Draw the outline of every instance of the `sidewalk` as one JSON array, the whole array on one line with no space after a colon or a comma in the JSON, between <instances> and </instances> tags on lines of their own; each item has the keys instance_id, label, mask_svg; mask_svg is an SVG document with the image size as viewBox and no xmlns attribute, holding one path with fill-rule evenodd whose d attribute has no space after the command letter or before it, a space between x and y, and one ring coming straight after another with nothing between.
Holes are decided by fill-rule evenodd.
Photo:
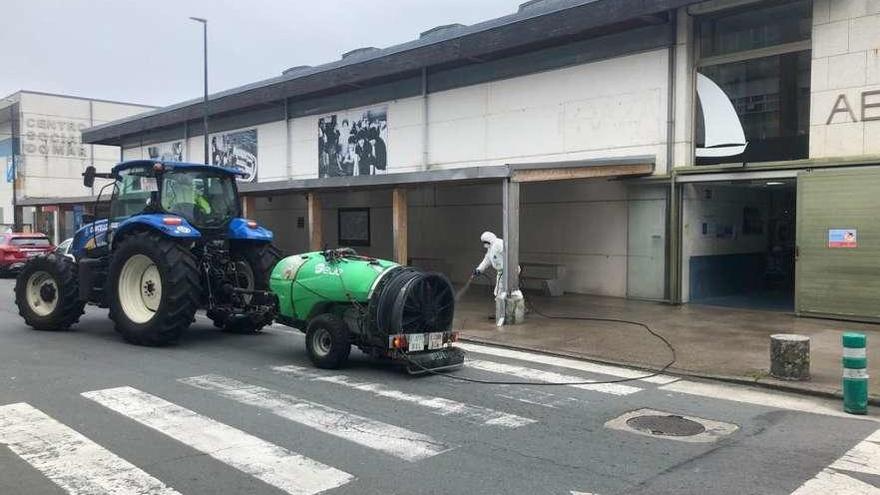
<instances>
[{"instance_id":1,"label":"sidewalk","mask_svg":"<svg viewBox=\"0 0 880 495\"><path fill-rule=\"evenodd\" d=\"M646 323L670 341L677 351L677 361L670 371L689 375L760 384L766 386L822 395L839 395L841 391L841 333L847 330L867 333L871 400L880 402L880 325L863 324L810 318L800 318L784 313L692 305L674 306L656 303L604 297L573 295L553 298L527 294L527 298L540 312L549 316L591 316L605 318L621 318ZM638 326L615 323L549 319L534 313L528 314L525 324L498 328L487 317L493 312L493 302L484 287L474 287L457 305L455 326L466 340L525 349L636 367L658 368L669 362L670 354L665 345ZM769 336L776 333L798 333L811 337L811 380L806 382L781 381L769 377Z\"/></svg>"}]
</instances>

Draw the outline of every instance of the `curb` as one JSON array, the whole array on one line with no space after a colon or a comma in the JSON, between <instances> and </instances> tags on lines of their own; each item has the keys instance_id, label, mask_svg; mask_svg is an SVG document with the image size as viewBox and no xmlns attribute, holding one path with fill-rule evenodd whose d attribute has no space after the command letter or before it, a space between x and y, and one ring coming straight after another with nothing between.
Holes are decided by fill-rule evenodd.
<instances>
[{"instance_id":1,"label":"curb","mask_svg":"<svg viewBox=\"0 0 880 495\"><path fill-rule=\"evenodd\" d=\"M663 373L684 378L697 378L755 387L784 392L842 401L843 397L841 392L813 388L780 382L763 382L758 379L749 379L736 376L716 374L671 368ZM459 341L515 350L527 351L545 355L569 358L583 361L622 367L648 372L656 372L657 369L637 364L607 359L586 356L563 351L554 351L528 346L506 343L502 343L477 337L461 335ZM868 399L869 405L880 407L880 396L871 395Z\"/></svg>"}]
</instances>

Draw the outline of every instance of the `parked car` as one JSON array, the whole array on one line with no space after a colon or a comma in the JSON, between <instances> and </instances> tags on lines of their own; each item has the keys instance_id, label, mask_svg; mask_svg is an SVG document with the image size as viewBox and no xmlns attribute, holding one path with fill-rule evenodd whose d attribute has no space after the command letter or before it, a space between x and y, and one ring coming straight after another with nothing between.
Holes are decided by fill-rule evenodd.
<instances>
[{"instance_id":1,"label":"parked car","mask_svg":"<svg viewBox=\"0 0 880 495\"><path fill-rule=\"evenodd\" d=\"M55 248L47 236L39 233L8 233L6 234L0 234L0 274L6 274L20 270L28 259L38 255L53 251Z\"/></svg>"},{"instance_id":2,"label":"parked car","mask_svg":"<svg viewBox=\"0 0 880 495\"><path fill-rule=\"evenodd\" d=\"M68 238L61 243L55 248L55 252L63 255L75 261L75 258L71 251L71 247L73 238Z\"/></svg>"}]
</instances>

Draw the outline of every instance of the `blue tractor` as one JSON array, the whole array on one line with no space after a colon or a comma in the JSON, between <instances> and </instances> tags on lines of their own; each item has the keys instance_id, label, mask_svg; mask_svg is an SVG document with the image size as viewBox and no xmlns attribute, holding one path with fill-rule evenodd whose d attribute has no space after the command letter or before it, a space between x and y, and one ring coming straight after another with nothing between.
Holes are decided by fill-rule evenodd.
<instances>
[{"instance_id":1,"label":"blue tractor","mask_svg":"<svg viewBox=\"0 0 880 495\"><path fill-rule=\"evenodd\" d=\"M236 333L252 333L271 323L277 310L277 300L268 290L271 271L281 255L272 244L273 234L253 221L242 218L236 178L241 172L216 166L149 160L120 162L110 173L98 173L90 165L83 174L85 187L93 187L96 178L111 179L98 196L95 211L106 188L113 188L107 218L92 219L74 234L71 249L74 259L55 253L36 257L28 261L17 277L15 291L19 312L29 326L41 330L65 330L78 321L87 303L107 308L118 332L131 343L154 346L172 343L194 322L196 310L203 309L216 326Z\"/></svg>"}]
</instances>

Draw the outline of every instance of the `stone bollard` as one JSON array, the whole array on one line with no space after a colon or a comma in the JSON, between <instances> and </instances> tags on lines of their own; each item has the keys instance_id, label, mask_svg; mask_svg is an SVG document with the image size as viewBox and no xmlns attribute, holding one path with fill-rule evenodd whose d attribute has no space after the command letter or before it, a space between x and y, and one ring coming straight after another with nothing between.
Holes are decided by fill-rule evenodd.
<instances>
[{"instance_id":1,"label":"stone bollard","mask_svg":"<svg viewBox=\"0 0 880 495\"><path fill-rule=\"evenodd\" d=\"M793 334L776 334L771 336L770 356L771 360L770 374L774 377L785 380L797 380L801 381L810 379L810 340L808 336Z\"/></svg>"}]
</instances>

